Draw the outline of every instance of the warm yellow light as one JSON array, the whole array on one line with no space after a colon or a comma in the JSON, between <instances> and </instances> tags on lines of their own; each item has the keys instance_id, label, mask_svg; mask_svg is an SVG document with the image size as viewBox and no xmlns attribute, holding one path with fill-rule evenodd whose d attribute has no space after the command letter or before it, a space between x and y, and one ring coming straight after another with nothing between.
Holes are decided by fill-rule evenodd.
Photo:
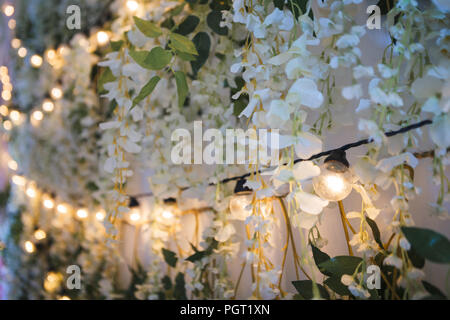
<instances>
[{"instance_id":1,"label":"warm yellow light","mask_svg":"<svg viewBox=\"0 0 450 320\"><path fill-rule=\"evenodd\" d=\"M16 171L18 169L18 165L16 161L12 159L11 158L8 162L8 166L11 170Z\"/></svg>"},{"instance_id":2,"label":"warm yellow light","mask_svg":"<svg viewBox=\"0 0 450 320\"><path fill-rule=\"evenodd\" d=\"M42 105L42 109L47 112L52 112L54 109L54 103L50 100L46 99L43 103Z\"/></svg>"},{"instance_id":3,"label":"warm yellow light","mask_svg":"<svg viewBox=\"0 0 450 320\"><path fill-rule=\"evenodd\" d=\"M14 49L18 49L21 45L21 43L20 39L14 38L13 40L12 38L11 45Z\"/></svg>"},{"instance_id":4,"label":"warm yellow light","mask_svg":"<svg viewBox=\"0 0 450 320\"><path fill-rule=\"evenodd\" d=\"M62 90L58 87L56 87L51 90L51 94L52 98L57 99L58 99L62 98L63 94Z\"/></svg>"},{"instance_id":5,"label":"warm yellow light","mask_svg":"<svg viewBox=\"0 0 450 320\"><path fill-rule=\"evenodd\" d=\"M9 110L7 106L5 105L1 105L0 108L0 115L4 116L4 117L8 116L9 112Z\"/></svg>"},{"instance_id":6,"label":"warm yellow light","mask_svg":"<svg viewBox=\"0 0 450 320\"><path fill-rule=\"evenodd\" d=\"M30 61L32 66L36 68L42 67L41 66L43 62L43 61L42 57L36 54L32 56L31 55Z\"/></svg>"},{"instance_id":7,"label":"warm yellow light","mask_svg":"<svg viewBox=\"0 0 450 320\"><path fill-rule=\"evenodd\" d=\"M11 120L15 122L19 121L21 117L20 113L16 110L14 110L10 112L10 116Z\"/></svg>"},{"instance_id":8,"label":"warm yellow light","mask_svg":"<svg viewBox=\"0 0 450 320\"><path fill-rule=\"evenodd\" d=\"M41 240L45 239L47 235L46 236L46 232L40 229L39 229L34 232L34 236L36 240Z\"/></svg>"},{"instance_id":9,"label":"warm yellow light","mask_svg":"<svg viewBox=\"0 0 450 320\"><path fill-rule=\"evenodd\" d=\"M11 121L7 120L3 122L3 126L6 131L10 131L12 129L12 125Z\"/></svg>"},{"instance_id":10,"label":"warm yellow light","mask_svg":"<svg viewBox=\"0 0 450 320\"><path fill-rule=\"evenodd\" d=\"M66 55L69 51L68 47L64 45L62 47L61 45L58 49L58 53L61 57L62 56Z\"/></svg>"},{"instance_id":11,"label":"warm yellow light","mask_svg":"<svg viewBox=\"0 0 450 320\"><path fill-rule=\"evenodd\" d=\"M130 215L130 220L134 222L136 222L140 220L141 216L138 212L132 212Z\"/></svg>"},{"instance_id":12,"label":"warm yellow light","mask_svg":"<svg viewBox=\"0 0 450 320\"><path fill-rule=\"evenodd\" d=\"M32 115L33 119L37 121L41 121L42 120L44 116L42 112L43 111L37 110L33 112Z\"/></svg>"},{"instance_id":13,"label":"warm yellow light","mask_svg":"<svg viewBox=\"0 0 450 320\"><path fill-rule=\"evenodd\" d=\"M333 201L338 201L342 200L348 196L352 190L352 183L351 181L352 175L348 167L339 161L333 160L324 163L321 167L321 171L320 175L313 178L313 184L315 192L322 198L326 200Z\"/></svg>"},{"instance_id":14,"label":"warm yellow light","mask_svg":"<svg viewBox=\"0 0 450 320\"><path fill-rule=\"evenodd\" d=\"M57 299L59 300L72 300L67 296L62 296Z\"/></svg>"},{"instance_id":15,"label":"warm yellow light","mask_svg":"<svg viewBox=\"0 0 450 320\"><path fill-rule=\"evenodd\" d=\"M33 186L29 186L26 190L26 195L31 198L35 198L37 194L36 190Z\"/></svg>"},{"instance_id":16,"label":"warm yellow light","mask_svg":"<svg viewBox=\"0 0 450 320\"><path fill-rule=\"evenodd\" d=\"M27 49L23 47L21 47L20 49L19 47L18 53L19 57L24 58L27 54Z\"/></svg>"},{"instance_id":17,"label":"warm yellow light","mask_svg":"<svg viewBox=\"0 0 450 320\"><path fill-rule=\"evenodd\" d=\"M50 199L45 199L43 202L44 207L48 209L53 209L55 204L54 205L54 201Z\"/></svg>"},{"instance_id":18,"label":"warm yellow light","mask_svg":"<svg viewBox=\"0 0 450 320\"><path fill-rule=\"evenodd\" d=\"M95 218L99 221L103 221L106 215L104 211L98 211L95 216L97 217Z\"/></svg>"},{"instance_id":19,"label":"warm yellow light","mask_svg":"<svg viewBox=\"0 0 450 320\"><path fill-rule=\"evenodd\" d=\"M10 19L8 22L8 26L10 30L11 28L11 30L15 29L16 25L16 20L14 19Z\"/></svg>"},{"instance_id":20,"label":"warm yellow light","mask_svg":"<svg viewBox=\"0 0 450 320\"><path fill-rule=\"evenodd\" d=\"M164 210L162 213L163 218L168 219L172 219L174 216L172 212L167 210Z\"/></svg>"},{"instance_id":21,"label":"warm yellow light","mask_svg":"<svg viewBox=\"0 0 450 320\"><path fill-rule=\"evenodd\" d=\"M108 43L109 39L109 38L108 34L104 31L99 31L96 36L97 37L97 41L99 45L104 45Z\"/></svg>"},{"instance_id":22,"label":"warm yellow light","mask_svg":"<svg viewBox=\"0 0 450 320\"><path fill-rule=\"evenodd\" d=\"M11 5L6 5L3 10L5 15L9 17L13 15L14 13L14 7Z\"/></svg>"},{"instance_id":23,"label":"warm yellow light","mask_svg":"<svg viewBox=\"0 0 450 320\"><path fill-rule=\"evenodd\" d=\"M129 11L133 12L137 11L138 7L139 9L139 5L136 1L132 0L128 0L126 3L126 5Z\"/></svg>"},{"instance_id":24,"label":"warm yellow light","mask_svg":"<svg viewBox=\"0 0 450 320\"><path fill-rule=\"evenodd\" d=\"M24 246L25 251L29 253L33 253L35 250L35 245L30 241L25 241Z\"/></svg>"},{"instance_id":25,"label":"warm yellow light","mask_svg":"<svg viewBox=\"0 0 450 320\"><path fill-rule=\"evenodd\" d=\"M12 178L12 182L17 185L20 186L24 186L26 183L26 179L24 177L17 175L13 175Z\"/></svg>"},{"instance_id":26,"label":"warm yellow light","mask_svg":"<svg viewBox=\"0 0 450 320\"><path fill-rule=\"evenodd\" d=\"M61 283L63 279L63 278L62 274L54 272L49 272L47 275L45 280L44 281L44 289L48 292L53 292L59 289Z\"/></svg>"},{"instance_id":27,"label":"warm yellow light","mask_svg":"<svg viewBox=\"0 0 450 320\"><path fill-rule=\"evenodd\" d=\"M243 221L252 214L252 210L251 206L253 198L253 194L250 192L242 192L237 194L236 194L231 197L229 205L231 216L234 219Z\"/></svg>"},{"instance_id":28,"label":"warm yellow light","mask_svg":"<svg viewBox=\"0 0 450 320\"><path fill-rule=\"evenodd\" d=\"M53 60L56 56L56 51L52 49L49 49L46 54L47 59L49 60Z\"/></svg>"},{"instance_id":29,"label":"warm yellow light","mask_svg":"<svg viewBox=\"0 0 450 320\"><path fill-rule=\"evenodd\" d=\"M13 87L12 87L11 83L8 82L3 84L3 89L7 91L12 91Z\"/></svg>"},{"instance_id":30,"label":"warm yellow light","mask_svg":"<svg viewBox=\"0 0 450 320\"><path fill-rule=\"evenodd\" d=\"M3 100L8 101L12 98L12 94L11 91L5 90L2 91L2 96Z\"/></svg>"},{"instance_id":31,"label":"warm yellow light","mask_svg":"<svg viewBox=\"0 0 450 320\"><path fill-rule=\"evenodd\" d=\"M57 207L57 211L62 214L66 214L68 211L68 210L67 206L63 204L59 204Z\"/></svg>"},{"instance_id":32,"label":"warm yellow light","mask_svg":"<svg viewBox=\"0 0 450 320\"><path fill-rule=\"evenodd\" d=\"M77 210L76 214L78 218L83 219L87 218L88 216L88 211L85 209L80 209L78 210Z\"/></svg>"}]
</instances>

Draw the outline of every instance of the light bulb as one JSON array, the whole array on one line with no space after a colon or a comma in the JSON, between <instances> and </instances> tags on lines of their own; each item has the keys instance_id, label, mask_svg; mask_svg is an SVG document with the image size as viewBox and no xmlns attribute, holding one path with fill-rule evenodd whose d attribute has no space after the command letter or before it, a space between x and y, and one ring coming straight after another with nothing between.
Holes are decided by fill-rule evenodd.
<instances>
[{"instance_id":1,"label":"light bulb","mask_svg":"<svg viewBox=\"0 0 450 320\"><path fill-rule=\"evenodd\" d=\"M34 187L30 186L31 187L28 187L26 191L26 195L31 198L35 198L37 194L36 189Z\"/></svg>"},{"instance_id":2,"label":"light bulb","mask_svg":"<svg viewBox=\"0 0 450 320\"><path fill-rule=\"evenodd\" d=\"M54 207L54 201L50 199L45 199L43 202L44 207L48 209L53 209Z\"/></svg>"},{"instance_id":3,"label":"light bulb","mask_svg":"<svg viewBox=\"0 0 450 320\"><path fill-rule=\"evenodd\" d=\"M3 90L2 93L2 99L6 101L9 101L11 99L12 95L11 91L5 90Z\"/></svg>"},{"instance_id":4,"label":"light bulb","mask_svg":"<svg viewBox=\"0 0 450 320\"><path fill-rule=\"evenodd\" d=\"M230 200L229 207L232 218L238 220L244 221L247 217L251 215L252 211L252 209L248 207L252 204L253 194L250 192L242 192L233 195Z\"/></svg>"},{"instance_id":5,"label":"light bulb","mask_svg":"<svg viewBox=\"0 0 450 320\"><path fill-rule=\"evenodd\" d=\"M327 158L320 168L321 171L320 175L313 178L313 184L315 192L323 199L331 201L338 201L342 200L348 196L352 190L352 175L350 171L346 160L340 161L337 159L331 159Z\"/></svg>"},{"instance_id":6,"label":"light bulb","mask_svg":"<svg viewBox=\"0 0 450 320\"><path fill-rule=\"evenodd\" d=\"M11 19L8 21L8 25L9 29L10 29L12 30L16 28L16 21L15 19Z\"/></svg>"},{"instance_id":7,"label":"light bulb","mask_svg":"<svg viewBox=\"0 0 450 320\"><path fill-rule=\"evenodd\" d=\"M34 232L34 236L36 240L42 240L46 238L46 232L40 229L39 229Z\"/></svg>"},{"instance_id":8,"label":"light bulb","mask_svg":"<svg viewBox=\"0 0 450 320\"><path fill-rule=\"evenodd\" d=\"M6 5L3 10L5 15L9 17L13 15L15 10L13 6L11 5Z\"/></svg>"},{"instance_id":9,"label":"light bulb","mask_svg":"<svg viewBox=\"0 0 450 320\"><path fill-rule=\"evenodd\" d=\"M88 216L88 211L85 209L80 209L78 210L77 210L76 214L78 218L83 219L87 218Z\"/></svg>"},{"instance_id":10,"label":"light bulb","mask_svg":"<svg viewBox=\"0 0 450 320\"><path fill-rule=\"evenodd\" d=\"M36 54L35 53L32 57L31 55L30 61L32 66L36 68L42 67L41 66L43 62L43 61L42 57Z\"/></svg>"},{"instance_id":11,"label":"light bulb","mask_svg":"<svg viewBox=\"0 0 450 320\"><path fill-rule=\"evenodd\" d=\"M3 122L3 127L6 131L10 131L12 129L12 125L11 121L7 120Z\"/></svg>"},{"instance_id":12,"label":"light bulb","mask_svg":"<svg viewBox=\"0 0 450 320\"><path fill-rule=\"evenodd\" d=\"M49 272L46 277L44 281L44 289L48 292L53 292L59 289L60 285L63 280L63 277L61 273L51 272Z\"/></svg>"},{"instance_id":13,"label":"light bulb","mask_svg":"<svg viewBox=\"0 0 450 320\"><path fill-rule=\"evenodd\" d=\"M54 109L54 105L52 101L48 99L47 99L43 102L42 107L42 109L47 112L52 112Z\"/></svg>"},{"instance_id":14,"label":"light bulb","mask_svg":"<svg viewBox=\"0 0 450 320\"><path fill-rule=\"evenodd\" d=\"M16 161L12 159L8 161L8 165L9 169L14 170L12 171L16 171L18 169L18 165Z\"/></svg>"},{"instance_id":15,"label":"light bulb","mask_svg":"<svg viewBox=\"0 0 450 320\"><path fill-rule=\"evenodd\" d=\"M4 117L8 116L9 112L9 110L7 106L5 105L1 105L0 108L0 115L4 116Z\"/></svg>"},{"instance_id":16,"label":"light bulb","mask_svg":"<svg viewBox=\"0 0 450 320\"><path fill-rule=\"evenodd\" d=\"M130 221L134 223L138 222L141 218L141 216L139 210L140 209L134 208L132 209L131 210L129 216Z\"/></svg>"},{"instance_id":17,"label":"light bulb","mask_svg":"<svg viewBox=\"0 0 450 320\"><path fill-rule=\"evenodd\" d=\"M164 210L162 213L163 218L170 220L171 219L175 216L174 215L171 211L167 210Z\"/></svg>"},{"instance_id":18,"label":"light bulb","mask_svg":"<svg viewBox=\"0 0 450 320\"><path fill-rule=\"evenodd\" d=\"M138 10L139 5L136 1L132 0L128 0L126 3L126 5L128 9L130 12L134 12Z\"/></svg>"},{"instance_id":19,"label":"light bulb","mask_svg":"<svg viewBox=\"0 0 450 320\"><path fill-rule=\"evenodd\" d=\"M54 59L56 56L56 51L54 49L50 49L46 52L46 56L49 61Z\"/></svg>"},{"instance_id":20,"label":"light bulb","mask_svg":"<svg viewBox=\"0 0 450 320\"><path fill-rule=\"evenodd\" d=\"M17 185L20 186L24 186L26 183L26 179L24 177L17 175L13 175L12 178L12 182Z\"/></svg>"},{"instance_id":21,"label":"light bulb","mask_svg":"<svg viewBox=\"0 0 450 320\"><path fill-rule=\"evenodd\" d=\"M20 49L19 47L18 53L19 57L24 58L27 54L27 49L23 47L21 47Z\"/></svg>"},{"instance_id":22,"label":"light bulb","mask_svg":"<svg viewBox=\"0 0 450 320\"><path fill-rule=\"evenodd\" d=\"M66 296L62 296L57 299L59 300L71 300L70 297Z\"/></svg>"},{"instance_id":23,"label":"light bulb","mask_svg":"<svg viewBox=\"0 0 450 320\"><path fill-rule=\"evenodd\" d=\"M101 210L97 212L96 215L95 214L97 220L99 221L103 221L106 215L104 211L102 210Z\"/></svg>"},{"instance_id":24,"label":"light bulb","mask_svg":"<svg viewBox=\"0 0 450 320\"><path fill-rule=\"evenodd\" d=\"M18 49L21 45L21 43L20 39L16 38L14 38L13 40L12 38L11 45L14 49Z\"/></svg>"},{"instance_id":25,"label":"light bulb","mask_svg":"<svg viewBox=\"0 0 450 320\"><path fill-rule=\"evenodd\" d=\"M68 210L67 206L63 204L59 204L57 207L57 211L62 214L66 214L68 211Z\"/></svg>"},{"instance_id":26,"label":"light bulb","mask_svg":"<svg viewBox=\"0 0 450 320\"><path fill-rule=\"evenodd\" d=\"M21 120L21 116L20 112L16 111L18 110L14 110L12 111L11 111L9 116L11 120L15 123L17 123Z\"/></svg>"},{"instance_id":27,"label":"light bulb","mask_svg":"<svg viewBox=\"0 0 450 320\"><path fill-rule=\"evenodd\" d=\"M104 45L109 42L109 37L107 33L104 31L99 31L96 36L97 36L97 41L100 46Z\"/></svg>"},{"instance_id":28,"label":"light bulb","mask_svg":"<svg viewBox=\"0 0 450 320\"><path fill-rule=\"evenodd\" d=\"M54 87L51 91L51 94L52 98L57 99L58 99L62 98L63 94L62 90L58 87Z\"/></svg>"},{"instance_id":29,"label":"light bulb","mask_svg":"<svg viewBox=\"0 0 450 320\"><path fill-rule=\"evenodd\" d=\"M35 245L30 241L25 241L24 246L25 251L29 253L33 253L35 250Z\"/></svg>"},{"instance_id":30,"label":"light bulb","mask_svg":"<svg viewBox=\"0 0 450 320\"><path fill-rule=\"evenodd\" d=\"M33 119L39 122L40 121L42 120L44 115L43 114L40 110L37 110L33 112L32 115Z\"/></svg>"}]
</instances>

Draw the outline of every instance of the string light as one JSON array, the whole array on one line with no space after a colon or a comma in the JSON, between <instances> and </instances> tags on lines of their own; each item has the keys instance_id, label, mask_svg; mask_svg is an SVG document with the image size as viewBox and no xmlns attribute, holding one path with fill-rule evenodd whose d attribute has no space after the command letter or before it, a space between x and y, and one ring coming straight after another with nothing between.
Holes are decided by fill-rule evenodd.
<instances>
[{"instance_id":1,"label":"string light","mask_svg":"<svg viewBox=\"0 0 450 320\"><path fill-rule=\"evenodd\" d=\"M21 42L20 39L15 38L11 40L11 44L12 48L17 49L21 46Z\"/></svg>"},{"instance_id":2,"label":"string light","mask_svg":"<svg viewBox=\"0 0 450 320\"><path fill-rule=\"evenodd\" d=\"M8 165L9 169L14 170L12 171L16 171L18 169L18 165L16 161L12 159L11 158L8 162Z\"/></svg>"},{"instance_id":3,"label":"string light","mask_svg":"<svg viewBox=\"0 0 450 320\"><path fill-rule=\"evenodd\" d=\"M35 250L35 245L30 241L25 241L24 246L25 251L29 253L33 253Z\"/></svg>"},{"instance_id":4,"label":"string light","mask_svg":"<svg viewBox=\"0 0 450 320\"><path fill-rule=\"evenodd\" d=\"M246 181L243 179L237 181L234 191L234 195L231 198L229 204L230 212L233 217L240 220L243 220L251 214L251 209L248 207L252 204L253 196L252 190L244 185Z\"/></svg>"},{"instance_id":5,"label":"string light","mask_svg":"<svg viewBox=\"0 0 450 320\"><path fill-rule=\"evenodd\" d=\"M102 210L98 211L95 215L96 219L99 221L103 221L106 216L106 213Z\"/></svg>"},{"instance_id":6,"label":"string light","mask_svg":"<svg viewBox=\"0 0 450 320\"><path fill-rule=\"evenodd\" d=\"M11 121L7 120L3 122L3 126L6 131L10 131L12 129L12 125Z\"/></svg>"},{"instance_id":7,"label":"string light","mask_svg":"<svg viewBox=\"0 0 450 320\"><path fill-rule=\"evenodd\" d=\"M63 277L61 273L51 272L49 272L46 277L44 281L44 288L46 291L51 293L59 289L61 283L63 279Z\"/></svg>"},{"instance_id":8,"label":"string light","mask_svg":"<svg viewBox=\"0 0 450 320\"><path fill-rule=\"evenodd\" d=\"M345 156L345 151L337 150L325 159L323 164L320 168L321 174L313 178L313 184L315 192L322 198L331 201L338 201L342 200L348 196L352 190L352 175L349 169L349 164Z\"/></svg>"},{"instance_id":9,"label":"string light","mask_svg":"<svg viewBox=\"0 0 450 320\"><path fill-rule=\"evenodd\" d=\"M165 210L163 210L162 214L163 218L171 220L169 219L171 219L175 216L174 215L171 211Z\"/></svg>"},{"instance_id":10,"label":"string light","mask_svg":"<svg viewBox=\"0 0 450 320\"><path fill-rule=\"evenodd\" d=\"M53 209L55 204L54 205L54 201L50 199L45 199L43 202L44 207L48 209Z\"/></svg>"},{"instance_id":11,"label":"string light","mask_svg":"<svg viewBox=\"0 0 450 320\"><path fill-rule=\"evenodd\" d=\"M11 111L9 116L12 121L16 124L20 124L21 120L21 116L20 112L16 111L18 110L14 110L12 111Z\"/></svg>"},{"instance_id":12,"label":"string light","mask_svg":"<svg viewBox=\"0 0 450 320\"><path fill-rule=\"evenodd\" d=\"M58 87L54 87L51 91L51 95L53 99L58 99L62 98L63 94L62 89Z\"/></svg>"},{"instance_id":13,"label":"string light","mask_svg":"<svg viewBox=\"0 0 450 320\"><path fill-rule=\"evenodd\" d=\"M104 31L101 31L97 32L97 36L96 34L98 44L102 46L108 43L109 39L109 38L108 34Z\"/></svg>"},{"instance_id":14,"label":"string light","mask_svg":"<svg viewBox=\"0 0 450 320\"><path fill-rule=\"evenodd\" d=\"M51 100L47 99L45 100L44 101L42 105L42 109L47 112L52 112L54 109L54 104Z\"/></svg>"},{"instance_id":15,"label":"string light","mask_svg":"<svg viewBox=\"0 0 450 320\"><path fill-rule=\"evenodd\" d=\"M63 204L59 204L58 206L57 204L57 211L62 214L66 214L68 211L68 210L67 206Z\"/></svg>"},{"instance_id":16,"label":"string light","mask_svg":"<svg viewBox=\"0 0 450 320\"><path fill-rule=\"evenodd\" d=\"M130 200L129 206L130 210L129 215L129 219L131 223L137 223L141 218L139 201L138 203L137 199L132 197Z\"/></svg>"},{"instance_id":17,"label":"string light","mask_svg":"<svg viewBox=\"0 0 450 320\"><path fill-rule=\"evenodd\" d=\"M36 54L35 54L31 56L30 60L31 64L34 68L38 68L42 66L43 61L42 57Z\"/></svg>"},{"instance_id":18,"label":"string light","mask_svg":"<svg viewBox=\"0 0 450 320\"><path fill-rule=\"evenodd\" d=\"M27 49L23 47L21 47L18 49L18 53L19 57L24 58L27 54Z\"/></svg>"},{"instance_id":19,"label":"string light","mask_svg":"<svg viewBox=\"0 0 450 320\"><path fill-rule=\"evenodd\" d=\"M11 91L5 90L2 91L2 96L3 100L8 101L10 100L12 96Z\"/></svg>"},{"instance_id":20,"label":"string light","mask_svg":"<svg viewBox=\"0 0 450 320\"><path fill-rule=\"evenodd\" d=\"M72 300L67 296L60 296L62 297L58 297L58 300Z\"/></svg>"},{"instance_id":21,"label":"string light","mask_svg":"<svg viewBox=\"0 0 450 320\"><path fill-rule=\"evenodd\" d=\"M46 236L46 232L40 229L39 229L35 231L34 234L35 239L39 241L45 239L47 235Z\"/></svg>"},{"instance_id":22,"label":"string light","mask_svg":"<svg viewBox=\"0 0 450 320\"><path fill-rule=\"evenodd\" d=\"M26 179L24 177L17 175L13 175L12 178L12 182L18 186L25 186L26 182Z\"/></svg>"},{"instance_id":23,"label":"string light","mask_svg":"<svg viewBox=\"0 0 450 320\"><path fill-rule=\"evenodd\" d=\"M88 216L88 211L85 209L78 209L76 213L77 217L81 219L86 219Z\"/></svg>"},{"instance_id":24,"label":"string light","mask_svg":"<svg viewBox=\"0 0 450 320\"><path fill-rule=\"evenodd\" d=\"M126 3L126 5L129 11L131 12L135 12L139 8L139 4L136 1L132 0L128 0Z\"/></svg>"},{"instance_id":25,"label":"string light","mask_svg":"<svg viewBox=\"0 0 450 320\"><path fill-rule=\"evenodd\" d=\"M56 51L54 49L50 49L46 52L46 56L49 61L53 60L54 58L55 60L56 55Z\"/></svg>"},{"instance_id":26,"label":"string light","mask_svg":"<svg viewBox=\"0 0 450 320\"><path fill-rule=\"evenodd\" d=\"M11 19L8 21L8 25L9 29L10 29L12 30L16 28L16 21L15 19Z\"/></svg>"},{"instance_id":27,"label":"string light","mask_svg":"<svg viewBox=\"0 0 450 320\"><path fill-rule=\"evenodd\" d=\"M4 117L8 116L9 112L9 110L7 106L5 105L1 105L0 108L0 115L4 116Z\"/></svg>"},{"instance_id":28,"label":"string light","mask_svg":"<svg viewBox=\"0 0 450 320\"><path fill-rule=\"evenodd\" d=\"M3 10L5 15L9 17L13 15L15 10L14 11L14 7L11 5L6 5Z\"/></svg>"},{"instance_id":29,"label":"string light","mask_svg":"<svg viewBox=\"0 0 450 320\"><path fill-rule=\"evenodd\" d=\"M29 186L26 190L26 195L31 198L35 198L37 194L37 193L36 189L32 186Z\"/></svg>"},{"instance_id":30,"label":"string light","mask_svg":"<svg viewBox=\"0 0 450 320\"><path fill-rule=\"evenodd\" d=\"M39 122L39 121L43 120L44 115L43 115L42 111L38 110L37 110L32 113L32 115L33 119Z\"/></svg>"}]
</instances>

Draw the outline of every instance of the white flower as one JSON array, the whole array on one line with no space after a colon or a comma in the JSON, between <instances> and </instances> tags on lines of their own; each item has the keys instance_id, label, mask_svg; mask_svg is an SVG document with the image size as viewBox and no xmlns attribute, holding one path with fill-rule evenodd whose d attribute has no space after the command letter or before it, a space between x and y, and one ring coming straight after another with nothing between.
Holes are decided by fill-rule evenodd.
<instances>
[{"instance_id":1,"label":"white flower","mask_svg":"<svg viewBox=\"0 0 450 320\"><path fill-rule=\"evenodd\" d=\"M346 286L347 286L351 285L354 281L353 277L349 275L345 274L343 274L341 278L341 282Z\"/></svg>"},{"instance_id":2,"label":"white flower","mask_svg":"<svg viewBox=\"0 0 450 320\"><path fill-rule=\"evenodd\" d=\"M369 135L369 137L373 140L375 144L380 145L386 138L383 131L380 130L377 124L373 121L372 120L360 119L358 124L358 128L359 130L364 132Z\"/></svg>"},{"instance_id":3,"label":"white flower","mask_svg":"<svg viewBox=\"0 0 450 320\"><path fill-rule=\"evenodd\" d=\"M323 200L319 197L313 194L301 191L299 191L295 193L295 198L297 203L301 210L305 211L305 212L313 215L317 215L321 213L323 209L323 208L327 206L329 202L327 200Z\"/></svg>"},{"instance_id":4,"label":"white flower","mask_svg":"<svg viewBox=\"0 0 450 320\"><path fill-rule=\"evenodd\" d=\"M296 163L293 168L293 174L296 180L299 181L307 180L319 175L320 173L320 168L311 161L302 161L297 163Z\"/></svg>"},{"instance_id":5,"label":"white flower","mask_svg":"<svg viewBox=\"0 0 450 320\"><path fill-rule=\"evenodd\" d=\"M355 79L359 79L365 77L373 77L374 73L373 68L370 66L365 66L359 65L353 68L353 75Z\"/></svg>"},{"instance_id":6,"label":"white flower","mask_svg":"<svg viewBox=\"0 0 450 320\"><path fill-rule=\"evenodd\" d=\"M352 295L359 298L366 299L370 297L370 293L360 285L349 285L348 288Z\"/></svg>"},{"instance_id":7,"label":"white flower","mask_svg":"<svg viewBox=\"0 0 450 320\"><path fill-rule=\"evenodd\" d=\"M274 11L265 18L264 23L265 26L273 25L277 25L280 30L284 30L287 31L291 30L294 24L294 22L292 14L290 11L284 11L284 12L277 8L275 8Z\"/></svg>"},{"instance_id":8,"label":"white flower","mask_svg":"<svg viewBox=\"0 0 450 320\"><path fill-rule=\"evenodd\" d=\"M254 92L247 106L241 113L239 117L245 116L249 119L258 103L263 103L269 99L270 97L271 90L268 88L264 88L266 89L257 90Z\"/></svg>"},{"instance_id":9,"label":"white flower","mask_svg":"<svg viewBox=\"0 0 450 320\"><path fill-rule=\"evenodd\" d=\"M398 71L399 70L393 69L392 69L388 67L387 66L382 64L378 64L378 69L380 73L383 78L390 78L396 75Z\"/></svg>"},{"instance_id":10,"label":"white flower","mask_svg":"<svg viewBox=\"0 0 450 320\"><path fill-rule=\"evenodd\" d=\"M336 46L340 49L342 49L350 47L354 47L358 45L360 40L358 36L353 34L347 34L340 37L339 38L336 43Z\"/></svg>"},{"instance_id":11,"label":"white flower","mask_svg":"<svg viewBox=\"0 0 450 320\"><path fill-rule=\"evenodd\" d=\"M393 266L400 270L401 269L403 264L402 259L393 254L392 254L385 258L383 262L384 265Z\"/></svg>"},{"instance_id":12,"label":"white flower","mask_svg":"<svg viewBox=\"0 0 450 320\"><path fill-rule=\"evenodd\" d=\"M246 22L246 26L249 31L253 33L256 38L260 39L265 37L266 33L265 27L261 22L258 16L257 16L253 14L249 14L247 17Z\"/></svg>"},{"instance_id":13,"label":"white flower","mask_svg":"<svg viewBox=\"0 0 450 320\"><path fill-rule=\"evenodd\" d=\"M220 229L219 229L217 233L215 234L214 239L219 242L224 242L228 240L235 232L235 229L233 225L232 224L228 224Z\"/></svg>"},{"instance_id":14,"label":"white flower","mask_svg":"<svg viewBox=\"0 0 450 320\"><path fill-rule=\"evenodd\" d=\"M388 158L387 158L380 160L376 166L376 168L386 173L390 172L393 168L405 163L409 164L409 165L414 168L418 165L418 160L413 154L409 152L406 152L399 155Z\"/></svg>"},{"instance_id":15,"label":"white flower","mask_svg":"<svg viewBox=\"0 0 450 320\"><path fill-rule=\"evenodd\" d=\"M289 90L286 99L290 104L295 105L300 104L314 109L318 108L322 105L323 101L323 96L321 92L317 89L317 85L313 80L305 78L301 78L294 82L294 83Z\"/></svg>"},{"instance_id":16,"label":"white flower","mask_svg":"<svg viewBox=\"0 0 450 320\"><path fill-rule=\"evenodd\" d=\"M342 90L342 95L345 99L350 100L354 99L358 99L361 97L362 93L362 89L360 84L356 84L351 86L345 87Z\"/></svg>"},{"instance_id":17,"label":"white flower","mask_svg":"<svg viewBox=\"0 0 450 320\"><path fill-rule=\"evenodd\" d=\"M435 117L431 126L429 130L432 141L440 148L445 149L450 147L450 118L448 114L444 114L441 116Z\"/></svg>"},{"instance_id":18,"label":"white flower","mask_svg":"<svg viewBox=\"0 0 450 320\"><path fill-rule=\"evenodd\" d=\"M269 111L266 115L266 120L269 125L273 128L274 127L278 127L282 126L282 122L289 120L290 117L289 106L284 100L276 99L277 100L272 100L272 101L270 105Z\"/></svg>"},{"instance_id":19,"label":"white flower","mask_svg":"<svg viewBox=\"0 0 450 320\"><path fill-rule=\"evenodd\" d=\"M309 159L313 155L322 151L322 142L319 138L312 134L307 132L303 132L298 134L295 138L295 152L298 157L302 159Z\"/></svg>"},{"instance_id":20,"label":"white flower","mask_svg":"<svg viewBox=\"0 0 450 320\"><path fill-rule=\"evenodd\" d=\"M399 242L399 246L405 250L408 251L410 250L411 246L409 242L406 238L402 237L403 238L400 238Z\"/></svg>"}]
</instances>

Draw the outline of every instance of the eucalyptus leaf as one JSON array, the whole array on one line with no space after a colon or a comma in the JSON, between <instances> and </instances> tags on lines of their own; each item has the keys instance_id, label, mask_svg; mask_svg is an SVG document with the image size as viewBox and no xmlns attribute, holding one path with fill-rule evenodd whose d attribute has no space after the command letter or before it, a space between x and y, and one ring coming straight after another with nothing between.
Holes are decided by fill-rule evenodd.
<instances>
[{"instance_id":1,"label":"eucalyptus leaf","mask_svg":"<svg viewBox=\"0 0 450 320\"><path fill-rule=\"evenodd\" d=\"M177 87L178 101L178 106L181 108L184 104L185 101L188 94L188 87L185 74L184 73L180 71L176 71L174 74L176 82Z\"/></svg>"},{"instance_id":2,"label":"eucalyptus leaf","mask_svg":"<svg viewBox=\"0 0 450 320\"><path fill-rule=\"evenodd\" d=\"M142 33L148 37L153 38L157 37L161 35L162 35L162 29L152 22L141 19L135 16L133 18L135 22L137 27Z\"/></svg>"},{"instance_id":3,"label":"eucalyptus leaf","mask_svg":"<svg viewBox=\"0 0 450 320\"><path fill-rule=\"evenodd\" d=\"M313 282L310 280L299 280L297 281L292 281L292 283L300 296L307 300L311 300L314 296L313 291ZM325 299L330 299L330 297L328 291L321 285L316 283L317 286L321 297Z\"/></svg>"},{"instance_id":4,"label":"eucalyptus leaf","mask_svg":"<svg viewBox=\"0 0 450 320\"><path fill-rule=\"evenodd\" d=\"M141 67L152 70L160 70L167 66L170 62L172 57L172 53L168 50L166 50L161 47L154 47L150 52L146 51L135 51L134 49L130 50L130 55L136 63L138 63Z\"/></svg>"},{"instance_id":5,"label":"eucalyptus leaf","mask_svg":"<svg viewBox=\"0 0 450 320\"><path fill-rule=\"evenodd\" d=\"M446 237L441 234L429 229L420 228L416 227L401 227L402 231L405 236L417 254L433 262L440 263L450 263L450 241Z\"/></svg>"},{"instance_id":6,"label":"eucalyptus leaf","mask_svg":"<svg viewBox=\"0 0 450 320\"><path fill-rule=\"evenodd\" d=\"M191 40L184 36L176 33L170 33L169 38L171 42L171 46L176 50L182 52L194 55L198 55L198 53L193 42Z\"/></svg>"},{"instance_id":7,"label":"eucalyptus leaf","mask_svg":"<svg viewBox=\"0 0 450 320\"><path fill-rule=\"evenodd\" d=\"M160 80L160 77L156 75L150 79L144 86L139 93L138 96L133 99L133 106L139 103L152 93L157 84Z\"/></svg>"}]
</instances>

